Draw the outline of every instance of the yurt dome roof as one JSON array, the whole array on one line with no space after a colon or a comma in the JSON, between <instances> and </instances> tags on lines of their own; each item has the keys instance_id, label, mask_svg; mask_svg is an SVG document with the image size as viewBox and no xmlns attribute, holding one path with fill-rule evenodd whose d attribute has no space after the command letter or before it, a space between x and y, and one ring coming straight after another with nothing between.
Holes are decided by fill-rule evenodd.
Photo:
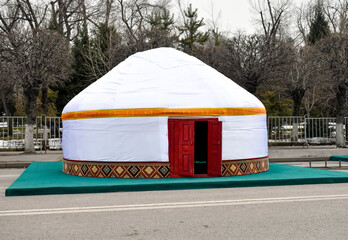
<instances>
[{"instance_id":1,"label":"yurt dome roof","mask_svg":"<svg viewBox=\"0 0 348 240\"><path fill-rule=\"evenodd\" d=\"M148 108L153 109L208 108L264 108L263 104L254 96L225 76L196 58L172 48L159 48L137 53L129 57L118 65L105 75L78 94L65 106L63 113L75 112L92 110L115 109L137 109Z\"/></svg>"}]
</instances>

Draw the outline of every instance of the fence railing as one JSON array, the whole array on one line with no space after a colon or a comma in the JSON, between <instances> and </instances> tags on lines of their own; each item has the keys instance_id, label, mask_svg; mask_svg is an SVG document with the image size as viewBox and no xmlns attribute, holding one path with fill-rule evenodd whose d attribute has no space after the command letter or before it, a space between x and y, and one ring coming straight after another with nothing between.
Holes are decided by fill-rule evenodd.
<instances>
[{"instance_id":1,"label":"fence railing","mask_svg":"<svg viewBox=\"0 0 348 240\"><path fill-rule=\"evenodd\" d=\"M34 127L34 148L37 150L44 150L48 149L55 150L62 149L62 122L60 117L48 117L44 115L36 118L36 123ZM24 148L25 129L26 121L26 117L18 116L2 116L0 119L0 149L17 150L23 150Z\"/></svg>"},{"instance_id":2,"label":"fence railing","mask_svg":"<svg viewBox=\"0 0 348 240\"><path fill-rule=\"evenodd\" d=\"M336 141L336 118L332 117L324 118L312 118L302 117L300 116L296 117L268 116L268 139L269 143L297 143L320 144L334 144ZM347 118L345 118L344 126L343 127L345 131L344 134L345 138L347 134Z\"/></svg>"},{"instance_id":3,"label":"fence railing","mask_svg":"<svg viewBox=\"0 0 348 240\"><path fill-rule=\"evenodd\" d=\"M267 124L268 128L268 143L281 143L290 144L294 143L319 144L334 144L336 140L336 118L332 117L324 118L311 118L300 116L296 117L280 116L269 116ZM43 115L37 118L34 130L34 148L37 150L47 150L45 149L57 150L62 149L62 122L60 117L50 117ZM13 150L24 150L24 144L26 117L1 116L0 119L0 149ZM344 137L348 136L348 118L345 118L344 129L345 130Z\"/></svg>"}]
</instances>

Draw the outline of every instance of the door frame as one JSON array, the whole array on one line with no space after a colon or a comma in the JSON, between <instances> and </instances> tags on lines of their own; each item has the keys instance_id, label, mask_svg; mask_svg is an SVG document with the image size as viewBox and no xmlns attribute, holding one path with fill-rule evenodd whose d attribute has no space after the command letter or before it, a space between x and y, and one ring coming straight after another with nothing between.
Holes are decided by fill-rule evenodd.
<instances>
[{"instance_id":1,"label":"door frame","mask_svg":"<svg viewBox=\"0 0 348 240\"><path fill-rule=\"evenodd\" d=\"M220 128L221 130L219 142L220 147L218 151L220 151L220 156L218 160L219 162L215 164L212 164L210 157L212 156L211 152L213 148L209 144L211 141L212 136L209 133L209 128L208 131L208 153L207 151L208 167L207 174L194 174L194 163L191 172L191 174L193 170L193 174L187 175L180 174L180 167L181 169L179 157L180 153L179 140L180 136L179 127L179 122L185 122L207 121L209 127L210 123L216 123L220 122L220 126L223 124L218 118L168 118L168 151L170 166L170 177L202 177L217 176L221 176L221 171L213 175L208 173L212 172L209 168L212 165L216 167L216 165L221 166L222 164L222 131L221 127ZM194 151L194 140L193 143L193 153ZM215 151L218 149L215 146ZM195 131L193 126L193 133ZM192 156L194 160L194 155L192 155Z\"/></svg>"}]
</instances>

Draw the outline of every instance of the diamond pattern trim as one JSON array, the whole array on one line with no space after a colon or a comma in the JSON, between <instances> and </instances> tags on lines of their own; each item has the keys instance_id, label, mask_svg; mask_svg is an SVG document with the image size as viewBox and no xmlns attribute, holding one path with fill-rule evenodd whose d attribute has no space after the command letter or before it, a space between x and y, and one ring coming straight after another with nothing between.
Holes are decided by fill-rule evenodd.
<instances>
[{"instance_id":1,"label":"diamond pattern trim","mask_svg":"<svg viewBox=\"0 0 348 240\"><path fill-rule=\"evenodd\" d=\"M105 163L83 162L63 160L63 172L71 175L89 177L124 178L170 178L170 163L160 163L156 162L142 163ZM234 160L222 161L222 176L235 176L259 173L264 172L269 170L269 158L263 158L261 159L239 160Z\"/></svg>"},{"instance_id":2,"label":"diamond pattern trim","mask_svg":"<svg viewBox=\"0 0 348 240\"><path fill-rule=\"evenodd\" d=\"M75 161L63 160L63 172L67 174L78 176L92 177L111 178L169 178L170 172L170 164L168 163L129 163L107 163L81 162Z\"/></svg>"},{"instance_id":3,"label":"diamond pattern trim","mask_svg":"<svg viewBox=\"0 0 348 240\"><path fill-rule=\"evenodd\" d=\"M111 171L111 168L109 166L105 165L106 166L102 167L102 172L106 175L104 176L108 176Z\"/></svg>"},{"instance_id":4,"label":"diamond pattern trim","mask_svg":"<svg viewBox=\"0 0 348 240\"><path fill-rule=\"evenodd\" d=\"M237 160L223 161L222 164L222 176L235 176L252 174L264 172L269 170L269 159L267 158L264 158L260 159L241 160Z\"/></svg>"}]
</instances>

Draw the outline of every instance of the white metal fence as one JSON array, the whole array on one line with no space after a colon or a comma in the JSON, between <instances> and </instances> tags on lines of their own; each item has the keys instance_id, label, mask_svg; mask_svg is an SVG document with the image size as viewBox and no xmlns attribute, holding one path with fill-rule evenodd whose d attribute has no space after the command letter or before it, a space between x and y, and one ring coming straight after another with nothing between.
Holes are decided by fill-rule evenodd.
<instances>
[{"instance_id":1,"label":"white metal fence","mask_svg":"<svg viewBox=\"0 0 348 240\"><path fill-rule=\"evenodd\" d=\"M332 117L324 118L316 118L298 117L268 116L268 135L269 143L297 143L320 144L334 144L336 140L336 118ZM347 118L345 118L345 122L343 127L345 131L344 136L346 136L347 126Z\"/></svg>"},{"instance_id":2,"label":"white metal fence","mask_svg":"<svg viewBox=\"0 0 348 240\"><path fill-rule=\"evenodd\" d=\"M36 118L36 123L34 129L34 148L37 150L44 150L48 149L55 150L62 149L62 122L60 117L48 117L44 115ZM25 127L26 121L26 117L16 116L4 116L0 118L0 149L13 150L23 150L24 148Z\"/></svg>"},{"instance_id":3,"label":"white metal fence","mask_svg":"<svg viewBox=\"0 0 348 240\"><path fill-rule=\"evenodd\" d=\"M296 117L282 116L268 116L268 139L269 143L277 143L292 144L296 143L311 144L334 144L336 139L336 118L331 117L327 118L309 118L300 116ZM62 149L62 122L60 117L48 117L43 115L37 118L34 130L34 146L36 150L47 150L45 149L57 150ZM0 118L0 149L13 150L24 150L24 142L26 117L13 117L4 116ZM348 128L348 118L345 118L344 128L346 137Z\"/></svg>"}]
</instances>

